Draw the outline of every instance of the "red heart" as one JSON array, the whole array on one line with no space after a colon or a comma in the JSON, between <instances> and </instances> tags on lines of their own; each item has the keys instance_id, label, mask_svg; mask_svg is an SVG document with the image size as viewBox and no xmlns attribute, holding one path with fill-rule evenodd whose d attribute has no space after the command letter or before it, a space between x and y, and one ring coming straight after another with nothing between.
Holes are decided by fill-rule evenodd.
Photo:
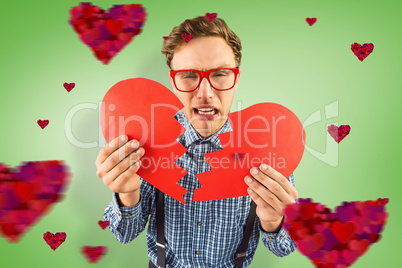
<instances>
[{"instance_id":1,"label":"red heart","mask_svg":"<svg viewBox=\"0 0 402 268\"><path fill-rule=\"evenodd\" d=\"M63 85L65 89L69 92L75 87L75 83L64 83Z\"/></svg>"},{"instance_id":2,"label":"red heart","mask_svg":"<svg viewBox=\"0 0 402 268\"><path fill-rule=\"evenodd\" d=\"M37 120L38 125L43 129L49 124L49 120L42 120L44 121L40 120Z\"/></svg>"},{"instance_id":3,"label":"red heart","mask_svg":"<svg viewBox=\"0 0 402 268\"><path fill-rule=\"evenodd\" d=\"M348 135L349 135L351 128L349 125L342 125L338 127L334 125L330 125L327 129L328 133L333 137L336 142L339 143Z\"/></svg>"},{"instance_id":4,"label":"red heart","mask_svg":"<svg viewBox=\"0 0 402 268\"><path fill-rule=\"evenodd\" d=\"M345 267L349 266L365 253L371 244L376 242L379 238L379 234L373 233L382 230L382 228L361 228L361 224L368 226L373 226L373 222L377 221L376 215L383 213L387 215L384 205L386 199L378 199L377 201L353 202L346 202L336 208L336 212L328 213L329 209L318 203L311 202L311 199L305 199L299 198L298 203L290 204L284 209L285 217L284 226L287 230L290 236L297 244L297 248L303 255L307 256L316 267ZM344 214L352 213L350 221L346 222L341 221L346 217L350 217ZM318 234L324 238L322 240L317 236L314 240L313 237ZM312 206L315 206L315 213L311 212ZM327 215L323 220L322 215ZM303 232L297 232L297 230L303 230ZM304 208L308 206L308 210ZM386 223L384 222L381 227ZM302 214L307 213L307 215Z\"/></svg>"},{"instance_id":5,"label":"red heart","mask_svg":"<svg viewBox=\"0 0 402 268\"><path fill-rule=\"evenodd\" d=\"M163 39L166 40L170 37L168 36L163 36Z\"/></svg>"},{"instance_id":6,"label":"red heart","mask_svg":"<svg viewBox=\"0 0 402 268\"><path fill-rule=\"evenodd\" d=\"M101 126L104 137L108 143L116 137L125 134L131 139L138 139L146 152L142 159L141 167L137 173L141 177L160 190L179 201L184 203L183 195L188 191L176 183L187 173L173 162L185 153L186 149L175 140L186 130L172 116L184 106L172 92L162 85L154 81L141 78L135 78L122 81L113 86L104 97L101 109ZM262 162L269 164L287 177L292 173L301 159L304 148L304 131L300 122L292 112L281 105L270 103L263 103L252 106L242 111L228 114L233 131L218 135L224 149L207 155L207 158L220 159L224 158L230 162L230 168L215 168L211 165L212 171L196 174L202 186L194 191L194 201L213 200L248 195L243 178L248 174L252 165L256 165ZM242 130L244 125L248 126L250 130L245 137ZM243 152L247 152L245 157L239 160L235 157ZM218 184L214 178L220 178ZM265 148L256 149L257 145ZM270 124L268 132L266 123Z\"/></svg>"},{"instance_id":7,"label":"red heart","mask_svg":"<svg viewBox=\"0 0 402 268\"><path fill-rule=\"evenodd\" d=\"M102 256L106 254L107 250L107 247L105 246L98 246L94 247L88 246L85 246L81 247L81 252L87 259L90 263L96 263Z\"/></svg>"},{"instance_id":8,"label":"red heart","mask_svg":"<svg viewBox=\"0 0 402 268\"><path fill-rule=\"evenodd\" d=\"M71 174L67 171L68 167L61 161L53 160L47 161L26 162L21 166L17 167L15 171L7 166L0 163L0 188L1 192L0 205L0 228L2 235L6 237L10 242L18 242L22 234L28 231L30 226L37 222L41 216L45 215L49 209L51 204L59 200L65 186L68 182L68 178Z\"/></svg>"},{"instance_id":9,"label":"red heart","mask_svg":"<svg viewBox=\"0 0 402 268\"><path fill-rule=\"evenodd\" d=\"M48 232L47 232L43 234L43 237L47 244L54 250L55 250L65 241L66 237L66 233L64 232L59 232L55 234Z\"/></svg>"},{"instance_id":10,"label":"red heart","mask_svg":"<svg viewBox=\"0 0 402 268\"><path fill-rule=\"evenodd\" d=\"M99 220L98 223L99 226L103 229L107 228L109 226L110 222L111 221L103 221Z\"/></svg>"},{"instance_id":11,"label":"red heart","mask_svg":"<svg viewBox=\"0 0 402 268\"><path fill-rule=\"evenodd\" d=\"M334 222L332 226L332 229L333 233L338 240L344 243L350 240L356 229L356 226L354 222L349 222L345 223L339 222Z\"/></svg>"},{"instance_id":12,"label":"red heart","mask_svg":"<svg viewBox=\"0 0 402 268\"><path fill-rule=\"evenodd\" d=\"M193 34L182 34L182 39L187 43L193 38Z\"/></svg>"},{"instance_id":13,"label":"red heart","mask_svg":"<svg viewBox=\"0 0 402 268\"><path fill-rule=\"evenodd\" d=\"M315 23L317 19L315 18L306 18L306 22L311 26Z\"/></svg>"},{"instance_id":14,"label":"red heart","mask_svg":"<svg viewBox=\"0 0 402 268\"><path fill-rule=\"evenodd\" d=\"M361 62L369 55L370 55L374 48L374 45L371 43L365 43L362 45L361 45L357 43L353 43L351 46L351 49Z\"/></svg>"},{"instance_id":15,"label":"red heart","mask_svg":"<svg viewBox=\"0 0 402 268\"><path fill-rule=\"evenodd\" d=\"M144 23L146 20L147 14L141 4L115 5L106 12L102 9L89 3L82 3L78 6L72 7L70 11L71 15L69 22L78 34L82 42L89 46L94 53L97 59L103 62L103 64L108 64L111 59L124 47L131 41L134 36L140 34ZM123 41L119 46L107 44L114 40Z\"/></svg>"},{"instance_id":16,"label":"red heart","mask_svg":"<svg viewBox=\"0 0 402 268\"><path fill-rule=\"evenodd\" d=\"M217 13L206 13L205 15L207 19L211 22L217 17Z\"/></svg>"}]
</instances>

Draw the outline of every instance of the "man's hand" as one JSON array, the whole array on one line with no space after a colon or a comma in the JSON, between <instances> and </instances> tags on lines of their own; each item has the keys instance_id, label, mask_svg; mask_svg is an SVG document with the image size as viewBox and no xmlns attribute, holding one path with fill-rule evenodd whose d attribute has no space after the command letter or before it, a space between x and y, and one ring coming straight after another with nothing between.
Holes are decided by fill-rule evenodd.
<instances>
[{"instance_id":1,"label":"man's hand","mask_svg":"<svg viewBox=\"0 0 402 268\"><path fill-rule=\"evenodd\" d=\"M278 232L282 226L283 214L283 209L289 204L295 203L295 199L297 198L297 191L289 181L279 172L265 164L261 164L259 168L253 167L250 171L251 176L245 176L245 182L249 187L247 190L250 196L257 206L256 209L256 213L260 219L262 229L266 232Z\"/></svg>"},{"instance_id":2,"label":"man's hand","mask_svg":"<svg viewBox=\"0 0 402 268\"><path fill-rule=\"evenodd\" d=\"M108 186L113 192L124 194L125 193L132 193L138 191L140 187L140 180L138 175L136 174L141 164L140 158L144 155L145 150L141 147L141 149L137 140L132 140L127 143L127 136L123 135L116 138L104 146L99 153L95 162L97 169L96 175L103 180L104 184Z\"/></svg>"}]
</instances>

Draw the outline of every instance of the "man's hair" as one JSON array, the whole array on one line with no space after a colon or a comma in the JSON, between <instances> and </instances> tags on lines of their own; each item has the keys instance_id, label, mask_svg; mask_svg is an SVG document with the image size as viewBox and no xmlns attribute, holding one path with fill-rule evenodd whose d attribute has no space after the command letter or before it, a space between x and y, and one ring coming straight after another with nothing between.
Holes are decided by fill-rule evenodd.
<instances>
[{"instance_id":1,"label":"man's hair","mask_svg":"<svg viewBox=\"0 0 402 268\"><path fill-rule=\"evenodd\" d=\"M208 20L205 16L199 16L192 19L188 19L183 22L178 26L174 27L167 40L164 41L163 47L161 52L166 55L166 62L171 70L171 62L173 58L173 55L179 47L185 43L182 37L182 34L192 34L193 38L213 36L218 36L223 38L226 42L232 49L235 57L236 67L240 66L241 58L241 42L237 35L228 27L224 20L219 18L215 18L212 22Z\"/></svg>"}]
</instances>

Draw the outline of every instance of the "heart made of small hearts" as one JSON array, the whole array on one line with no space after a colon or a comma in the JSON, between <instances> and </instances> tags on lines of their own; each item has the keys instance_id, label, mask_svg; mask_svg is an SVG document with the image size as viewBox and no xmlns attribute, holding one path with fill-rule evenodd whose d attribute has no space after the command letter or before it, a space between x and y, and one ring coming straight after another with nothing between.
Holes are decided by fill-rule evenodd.
<instances>
[{"instance_id":1,"label":"heart made of small hearts","mask_svg":"<svg viewBox=\"0 0 402 268\"><path fill-rule=\"evenodd\" d=\"M306 22L311 26L315 23L317 19L315 18L306 18Z\"/></svg>"},{"instance_id":2,"label":"heart made of small hearts","mask_svg":"<svg viewBox=\"0 0 402 268\"><path fill-rule=\"evenodd\" d=\"M351 128L349 125L342 125L338 127L334 125L330 125L327 129L328 132L334 140L338 143L339 143L348 135L349 135Z\"/></svg>"},{"instance_id":3,"label":"heart made of small hearts","mask_svg":"<svg viewBox=\"0 0 402 268\"><path fill-rule=\"evenodd\" d=\"M55 234L54 234L50 232L45 232L47 233L44 233L43 237L46 242L54 251L65 241L66 237L66 233L64 232L59 232Z\"/></svg>"},{"instance_id":4,"label":"heart made of small hearts","mask_svg":"<svg viewBox=\"0 0 402 268\"><path fill-rule=\"evenodd\" d=\"M109 226L110 222L111 221L103 221L99 220L98 223L99 226L103 229L107 228Z\"/></svg>"},{"instance_id":5,"label":"heart made of small hearts","mask_svg":"<svg viewBox=\"0 0 402 268\"><path fill-rule=\"evenodd\" d=\"M63 85L65 89L69 92L75 87L75 83L64 83Z\"/></svg>"},{"instance_id":6,"label":"heart made of small hearts","mask_svg":"<svg viewBox=\"0 0 402 268\"><path fill-rule=\"evenodd\" d=\"M96 58L104 64L108 64L113 57L119 52L137 35L141 33L143 25L146 20L147 14L144 7L140 4L119 5L115 5L106 12L102 9L89 3L82 3L78 6L72 7L70 11L71 16L69 22L75 31L79 36L80 40L89 47L94 53Z\"/></svg>"},{"instance_id":7,"label":"heart made of small hearts","mask_svg":"<svg viewBox=\"0 0 402 268\"><path fill-rule=\"evenodd\" d=\"M88 246L84 246L82 247L81 248L81 252L84 256L90 263L94 263L98 262L101 258L103 256L107 253L107 247L105 246L94 246L96 247Z\"/></svg>"},{"instance_id":8,"label":"heart made of small hearts","mask_svg":"<svg viewBox=\"0 0 402 268\"><path fill-rule=\"evenodd\" d=\"M196 174L202 186L194 191L194 201L214 200L248 195L247 186L242 178L249 173L249 169L264 162L270 165L287 177L294 171L301 159L304 149L305 132L301 123L296 116L288 109L278 104L270 103L260 103L238 112L229 113L228 117L233 131L218 135L224 149L205 155L212 170L207 172ZM105 95L101 107L101 124L102 132L107 142L121 135L126 134L130 140L134 139L139 140L146 153L141 159L142 164L137 174L149 183L178 201L185 203L183 196L188 190L176 183L188 172L174 162L188 150L176 140L186 130L173 116L184 106L179 100L169 89L154 81L142 78L122 80L112 87ZM226 165L221 168L213 165L216 161L224 160Z\"/></svg>"},{"instance_id":9,"label":"heart made of small hearts","mask_svg":"<svg viewBox=\"0 0 402 268\"><path fill-rule=\"evenodd\" d=\"M0 231L1 235L7 238L9 242L18 242L22 234L27 232L32 225L48 212L52 204L60 201L62 197L62 193L65 189L71 174L68 171L68 166L64 165L63 161L51 160L53 161L44 161L26 162L14 170L5 165L0 163Z\"/></svg>"},{"instance_id":10,"label":"heart made of small hearts","mask_svg":"<svg viewBox=\"0 0 402 268\"><path fill-rule=\"evenodd\" d=\"M288 205L284 210L285 218L284 227L288 232L291 238L296 242L298 250L305 256L309 258L316 267L347 267L351 265L368 250L369 246L379 240L388 215L385 211L385 206L388 202L387 198L374 201L365 201L345 202L340 206L336 207L335 212L331 212L330 209L319 203L315 203L310 199L298 199L298 203Z\"/></svg>"},{"instance_id":11,"label":"heart made of small hearts","mask_svg":"<svg viewBox=\"0 0 402 268\"><path fill-rule=\"evenodd\" d=\"M353 43L351 46L351 49L361 62L369 55L373 52L374 46L372 43L365 43L362 45L361 45L357 43Z\"/></svg>"},{"instance_id":12,"label":"heart made of small hearts","mask_svg":"<svg viewBox=\"0 0 402 268\"><path fill-rule=\"evenodd\" d=\"M37 124L43 129L49 124L49 120L37 120Z\"/></svg>"}]
</instances>

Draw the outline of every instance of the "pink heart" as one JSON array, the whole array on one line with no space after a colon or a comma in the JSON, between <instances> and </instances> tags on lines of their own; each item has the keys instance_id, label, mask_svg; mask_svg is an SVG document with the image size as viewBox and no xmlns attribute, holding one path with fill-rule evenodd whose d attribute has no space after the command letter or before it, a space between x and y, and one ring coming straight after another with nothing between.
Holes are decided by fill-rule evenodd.
<instances>
[{"instance_id":1,"label":"pink heart","mask_svg":"<svg viewBox=\"0 0 402 268\"><path fill-rule=\"evenodd\" d=\"M285 207L284 211L285 215L284 227L288 232L291 238L297 243L297 247L299 251L310 259L312 263L319 267L347 267L354 263L358 258L366 252L371 244L377 242L381 236L377 233L381 231L385 224L385 220L378 226L372 223L377 221L379 217L373 217L372 211L377 211L373 214L381 213L388 215L385 211L384 203L389 202L385 199L378 199L375 201L367 201L343 202L342 206L336 208L336 212L327 213L329 209L325 208L323 209L321 204L312 202L312 200L299 198L297 203L291 204ZM353 208L353 214L351 221L343 222L342 215L349 207ZM362 231L359 230L361 222L365 224ZM321 219L320 215L329 215L325 219ZM317 237L313 239L315 235L322 235L323 239ZM354 220L359 218L360 223ZM381 214L381 218L385 217ZM298 214L298 217L293 216ZM298 231L303 229L303 232Z\"/></svg>"},{"instance_id":2,"label":"pink heart","mask_svg":"<svg viewBox=\"0 0 402 268\"><path fill-rule=\"evenodd\" d=\"M333 137L336 142L339 143L348 135L349 135L351 128L349 125L341 125L338 129L338 127L334 125L330 125L327 129L328 133Z\"/></svg>"},{"instance_id":3,"label":"pink heart","mask_svg":"<svg viewBox=\"0 0 402 268\"><path fill-rule=\"evenodd\" d=\"M193 38L193 34L182 34L182 39L187 43Z\"/></svg>"},{"instance_id":4,"label":"pink heart","mask_svg":"<svg viewBox=\"0 0 402 268\"><path fill-rule=\"evenodd\" d=\"M315 18L306 18L306 22L311 26L315 23L317 19Z\"/></svg>"},{"instance_id":5,"label":"pink heart","mask_svg":"<svg viewBox=\"0 0 402 268\"><path fill-rule=\"evenodd\" d=\"M68 166L64 165L62 161L53 160L49 161L44 161L26 162L14 170L5 165L0 163L0 185L1 189L0 208L0 233L4 236L11 242L18 242L22 234L28 231L30 226L36 223L41 216L45 215L53 203L59 200L71 174L67 172Z\"/></svg>"},{"instance_id":6,"label":"pink heart","mask_svg":"<svg viewBox=\"0 0 402 268\"><path fill-rule=\"evenodd\" d=\"M59 232L55 234L48 232L47 232L43 234L43 237L46 242L54 251L65 241L66 237L66 233L64 232Z\"/></svg>"},{"instance_id":7,"label":"pink heart","mask_svg":"<svg viewBox=\"0 0 402 268\"><path fill-rule=\"evenodd\" d=\"M49 124L49 120L42 120L44 121L40 120L37 120L38 125L43 129Z\"/></svg>"},{"instance_id":8,"label":"pink heart","mask_svg":"<svg viewBox=\"0 0 402 268\"><path fill-rule=\"evenodd\" d=\"M365 43L362 45L361 45L357 43L353 43L351 46L351 49L361 62L369 55L371 54L374 48L374 45L371 43Z\"/></svg>"},{"instance_id":9,"label":"pink heart","mask_svg":"<svg viewBox=\"0 0 402 268\"><path fill-rule=\"evenodd\" d=\"M98 223L99 226L103 229L107 228L109 226L110 222L111 221L103 221L99 220Z\"/></svg>"},{"instance_id":10,"label":"pink heart","mask_svg":"<svg viewBox=\"0 0 402 268\"><path fill-rule=\"evenodd\" d=\"M72 7L70 11L71 16L69 22L80 38L83 43L89 46L94 53L96 58L106 64L124 47L131 41L134 36L141 33L141 29L146 20L147 14L144 8L141 4L120 5L115 5L106 12L102 9L89 3L82 3L78 6ZM106 50L101 47L104 43L111 40L118 40L124 42L117 47L109 47Z\"/></svg>"},{"instance_id":11,"label":"pink heart","mask_svg":"<svg viewBox=\"0 0 402 268\"><path fill-rule=\"evenodd\" d=\"M206 13L205 15L208 20L212 22L217 16L217 13Z\"/></svg>"},{"instance_id":12,"label":"pink heart","mask_svg":"<svg viewBox=\"0 0 402 268\"><path fill-rule=\"evenodd\" d=\"M87 259L90 263L95 263L99 261L102 256L106 254L107 250L107 247L105 246L98 246L94 247L88 246L84 246L82 247L81 248L81 252Z\"/></svg>"}]
</instances>

